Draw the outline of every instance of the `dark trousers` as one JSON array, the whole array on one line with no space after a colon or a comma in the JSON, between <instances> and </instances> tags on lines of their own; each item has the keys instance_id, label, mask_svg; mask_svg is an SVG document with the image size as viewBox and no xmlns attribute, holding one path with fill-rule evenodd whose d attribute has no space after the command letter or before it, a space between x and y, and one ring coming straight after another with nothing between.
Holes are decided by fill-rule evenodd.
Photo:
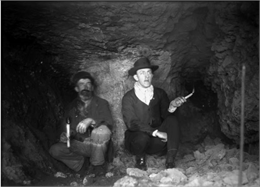
<instances>
[{"instance_id":1,"label":"dark trousers","mask_svg":"<svg viewBox=\"0 0 260 187\"><path fill-rule=\"evenodd\" d=\"M147 133L139 131L132 131L126 130L125 135L125 148L133 154L135 155L142 156L146 154L158 154L171 150L178 150L180 138L180 130L178 121L176 117L172 115L173 116L169 116L165 119L160 127L158 127L158 131L166 132L167 134L167 142L163 142L160 138L151 136Z\"/></svg>"}]
</instances>

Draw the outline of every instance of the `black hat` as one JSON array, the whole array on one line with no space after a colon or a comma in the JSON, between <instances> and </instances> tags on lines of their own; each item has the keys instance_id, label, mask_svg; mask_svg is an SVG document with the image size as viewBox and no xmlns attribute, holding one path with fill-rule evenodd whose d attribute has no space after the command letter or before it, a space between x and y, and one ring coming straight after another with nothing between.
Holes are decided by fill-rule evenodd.
<instances>
[{"instance_id":1,"label":"black hat","mask_svg":"<svg viewBox=\"0 0 260 187\"><path fill-rule=\"evenodd\" d=\"M84 79L87 78L91 80L92 85L94 85L94 78L90 75L91 74L85 71L80 71L76 73L72 76L71 81L75 86L80 79Z\"/></svg>"},{"instance_id":2,"label":"black hat","mask_svg":"<svg viewBox=\"0 0 260 187\"><path fill-rule=\"evenodd\" d=\"M144 57L139 59L134 63L134 67L129 70L128 73L128 74L132 76L135 75L137 70L145 68L151 68L153 72L159 68L159 66L155 65L151 65L149 59Z\"/></svg>"}]
</instances>

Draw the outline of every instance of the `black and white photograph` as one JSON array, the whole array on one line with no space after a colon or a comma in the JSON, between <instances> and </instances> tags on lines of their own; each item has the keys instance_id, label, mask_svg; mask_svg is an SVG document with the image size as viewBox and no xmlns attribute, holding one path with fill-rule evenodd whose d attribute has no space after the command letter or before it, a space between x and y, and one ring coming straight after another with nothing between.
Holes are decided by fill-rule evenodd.
<instances>
[{"instance_id":1,"label":"black and white photograph","mask_svg":"<svg viewBox=\"0 0 260 187\"><path fill-rule=\"evenodd\" d=\"M1 2L1 186L62 186L157 187L260 187L259 128L259 1L71 1L5 1Z\"/></svg>"}]
</instances>

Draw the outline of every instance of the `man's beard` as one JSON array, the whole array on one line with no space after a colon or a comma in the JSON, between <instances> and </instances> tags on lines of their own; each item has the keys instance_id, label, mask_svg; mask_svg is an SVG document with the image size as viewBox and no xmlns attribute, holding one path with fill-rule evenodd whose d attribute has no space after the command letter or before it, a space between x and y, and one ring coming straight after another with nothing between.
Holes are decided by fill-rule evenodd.
<instances>
[{"instance_id":1,"label":"man's beard","mask_svg":"<svg viewBox=\"0 0 260 187\"><path fill-rule=\"evenodd\" d=\"M85 90L81 90L79 94L80 98L84 101L91 99L93 95L93 91L88 90L84 89Z\"/></svg>"}]
</instances>

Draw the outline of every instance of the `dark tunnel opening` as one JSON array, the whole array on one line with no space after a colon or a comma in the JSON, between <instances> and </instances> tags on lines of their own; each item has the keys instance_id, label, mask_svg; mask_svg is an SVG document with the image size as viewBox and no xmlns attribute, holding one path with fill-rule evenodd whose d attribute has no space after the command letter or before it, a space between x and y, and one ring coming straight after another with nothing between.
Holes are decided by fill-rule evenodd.
<instances>
[{"instance_id":1,"label":"dark tunnel opening","mask_svg":"<svg viewBox=\"0 0 260 187\"><path fill-rule=\"evenodd\" d=\"M208 112L215 111L219 108L217 107L218 103L218 98L216 93L212 90L211 86L207 85L205 85L204 80L196 80L193 82L186 82L184 85L185 89L190 92L190 89L191 91L194 87L195 91L194 94L189 99L192 104L201 110L202 113L206 113Z\"/></svg>"},{"instance_id":2,"label":"dark tunnel opening","mask_svg":"<svg viewBox=\"0 0 260 187\"><path fill-rule=\"evenodd\" d=\"M203 72L201 69L205 69L205 67L201 67L196 69L192 72L186 73L182 72L183 76L182 87L185 93L185 96L191 93L194 88L195 91L191 97L187 99L187 104L183 106L183 107L179 112L180 117L180 121L188 127L188 128L182 131L183 136L187 136L187 131L191 131L196 135L190 135L195 137L194 145L200 144L204 141L207 136L213 139L219 138L226 144L235 146L235 143L222 132L221 127L219 122L218 107L218 97L217 93L213 90L210 82L206 79L207 75L204 70ZM195 134L196 130L198 135Z\"/></svg>"}]
</instances>

